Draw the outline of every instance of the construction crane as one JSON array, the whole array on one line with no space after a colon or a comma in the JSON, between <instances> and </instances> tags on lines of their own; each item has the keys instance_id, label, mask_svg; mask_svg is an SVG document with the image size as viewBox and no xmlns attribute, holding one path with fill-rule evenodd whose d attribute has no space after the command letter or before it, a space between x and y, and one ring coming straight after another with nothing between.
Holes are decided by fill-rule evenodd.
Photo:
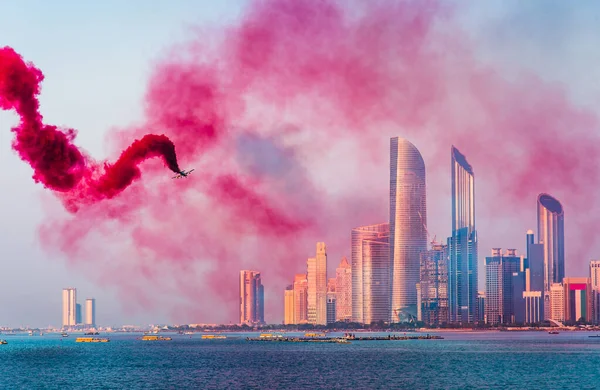
<instances>
[{"instance_id":1,"label":"construction crane","mask_svg":"<svg viewBox=\"0 0 600 390\"><path fill-rule=\"evenodd\" d=\"M431 237L426 225L423 220L422 214L421 214L419 210L418 213L419 216L424 229L427 235L427 238L431 241L429 241L432 246L437 244L436 240L437 236L435 234L432 240Z\"/></svg>"}]
</instances>

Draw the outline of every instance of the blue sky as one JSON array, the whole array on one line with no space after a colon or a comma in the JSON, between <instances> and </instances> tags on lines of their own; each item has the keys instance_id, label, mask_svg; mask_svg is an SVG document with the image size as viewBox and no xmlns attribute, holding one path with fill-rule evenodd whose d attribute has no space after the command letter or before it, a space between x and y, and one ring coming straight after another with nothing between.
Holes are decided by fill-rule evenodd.
<instances>
[{"instance_id":1,"label":"blue sky","mask_svg":"<svg viewBox=\"0 0 600 390\"><path fill-rule=\"evenodd\" d=\"M153 63L171 44L186 40L194 26L225 25L236 20L248 4L242 0L180 0L156 2L150 7L143 1L119 1L87 2L65 1L20 1L0 0L0 46L11 46L43 71L46 76L41 97L42 113L46 122L80 129L77 144L99 158L106 155L104 139L110 128L131 124L140 119L143 93ZM97 298L97 314L101 324L168 322L166 311L128 313L119 303L124 297L118 296L111 287L95 285L83 274L70 270L64 259L43 253L37 243L37 230L43 215L40 203L44 190L30 179L32 170L17 158L10 147L12 135L9 129L17 122L14 113L0 112L0 182L3 190L0 197L0 326L43 326L60 324L61 288L69 286L77 287L81 301L87 297ZM561 84L578 104L598 110L600 99L600 45L600 3L580 0L575 8L562 1L498 1L462 1L456 16L469 34L482 61L500 65L507 78L527 69L551 82ZM523 232L522 242L500 244L522 249L525 239ZM586 270L582 269L574 274L584 275ZM487 254L486 246L479 253ZM532 229L536 220L531 219Z\"/></svg>"}]
</instances>

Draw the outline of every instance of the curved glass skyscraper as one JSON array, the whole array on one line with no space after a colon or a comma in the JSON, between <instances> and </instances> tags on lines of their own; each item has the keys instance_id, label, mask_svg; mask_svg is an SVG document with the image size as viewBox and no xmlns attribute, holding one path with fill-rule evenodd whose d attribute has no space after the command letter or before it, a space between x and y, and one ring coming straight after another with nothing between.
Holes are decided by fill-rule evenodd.
<instances>
[{"instance_id":1,"label":"curved glass skyscraper","mask_svg":"<svg viewBox=\"0 0 600 390\"><path fill-rule=\"evenodd\" d=\"M451 150L452 200L452 236L449 240L448 288L449 308L449 321L456 323L470 323L475 321L478 317L476 301L478 290L478 259L477 235L475 223L475 195L474 172L472 166L467 162L466 158L454 145Z\"/></svg>"},{"instance_id":2,"label":"curved glass skyscraper","mask_svg":"<svg viewBox=\"0 0 600 390\"><path fill-rule=\"evenodd\" d=\"M559 201L550 195L543 193L538 195L537 204L538 230L538 237L539 243L543 245L544 253L544 287L545 291L550 291L550 286L554 283L562 283L565 274L564 253L564 213L563 208Z\"/></svg>"},{"instance_id":3,"label":"curved glass skyscraper","mask_svg":"<svg viewBox=\"0 0 600 390\"><path fill-rule=\"evenodd\" d=\"M417 311L416 307L417 297L416 286L419 282L420 260L420 253L427 250L426 215L426 177L425 166L422 156L414 145L405 139L395 137L390 140L390 263L391 322L403 321L408 317L416 317Z\"/></svg>"}]
</instances>

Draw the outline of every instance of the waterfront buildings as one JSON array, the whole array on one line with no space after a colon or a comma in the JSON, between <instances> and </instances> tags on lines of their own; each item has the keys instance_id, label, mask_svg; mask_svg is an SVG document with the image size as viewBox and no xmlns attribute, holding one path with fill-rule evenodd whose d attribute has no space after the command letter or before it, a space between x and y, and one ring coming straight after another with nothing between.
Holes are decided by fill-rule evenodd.
<instances>
[{"instance_id":1,"label":"waterfront buildings","mask_svg":"<svg viewBox=\"0 0 600 390\"><path fill-rule=\"evenodd\" d=\"M325 325L327 322L326 295L327 291L327 256L325 243L319 242L316 246L316 257L307 259L308 300L308 322L312 324Z\"/></svg>"},{"instance_id":2,"label":"waterfront buildings","mask_svg":"<svg viewBox=\"0 0 600 390\"><path fill-rule=\"evenodd\" d=\"M541 291L526 291L522 294L525 301L525 322L530 324L535 323L540 323L543 319L543 313L542 306L543 300Z\"/></svg>"},{"instance_id":3,"label":"waterfront buildings","mask_svg":"<svg viewBox=\"0 0 600 390\"><path fill-rule=\"evenodd\" d=\"M352 283L352 321L367 324L380 321L390 321L390 273L389 224L385 223L354 228L351 233L351 249L352 267L351 271Z\"/></svg>"},{"instance_id":4,"label":"waterfront buildings","mask_svg":"<svg viewBox=\"0 0 600 390\"><path fill-rule=\"evenodd\" d=\"M327 285L326 302L327 316L326 321L328 325L336 322L337 301L336 278L330 278Z\"/></svg>"},{"instance_id":5,"label":"waterfront buildings","mask_svg":"<svg viewBox=\"0 0 600 390\"><path fill-rule=\"evenodd\" d=\"M488 324L506 324L514 322L513 274L519 272L521 260L516 254L515 249L508 249L503 255L500 248L493 248L491 257L486 257L486 287L485 316Z\"/></svg>"},{"instance_id":6,"label":"waterfront buildings","mask_svg":"<svg viewBox=\"0 0 600 390\"><path fill-rule=\"evenodd\" d=\"M77 325L76 308L76 288L64 288L62 295L62 323L63 327L73 326Z\"/></svg>"},{"instance_id":7,"label":"waterfront buildings","mask_svg":"<svg viewBox=\"0 0 600 390\"><path fill-rule=\"evenodd\" d=\"M82 312L81 305L78 303L76 303L76 324L78 325L82 324Z\"/></svg>"},{"instance_id":8,"label":"waterfront buildings","mask_svg":"<svg viewBox=\"0 0 600 390\"><path fill-rule=\"evenodd\" d=\"M432 243L432 249L421 253L420 258L420 281L418 285L418 292L419 302L418 319L428 325L440 325L448 322L448 249L447 245Z\"/></svg>"},{"instance_id":9,"label":"waterfront buildings","mask_svg":"<svg viewBox=\"0 0 600 390\"><path fill-rule=\"evenodd\" d=\"M544 306L548 303L551 298L551 285L554 283L562 283L565 276L564 247L564 213L563 208L559 201L550 195L542 193L538 195L537 204L538 232L538 237L539 243L543 245L544 251ZM545 319L550 315L551 310L545 309Z\"/></svg>"},{"instance_id":10,"label":"waterfront buildings","mask_svg":"<svg viewBox=\"0 0 600 390\"><path fill-rule=\"evenodd\" d=\"M550 285L549 298L549 302L548 304L549 310L547 310L549 313L549 319L560 322L563 322L565 319L564 291L563 287L561 283L554 283Z\"/></svg>"},{"instance_id":11,"label":"waterfront buildings","mask_svg":"<svg viewBox=\"0 0 600 390\"><path fill-rule=\"evenodd\" d=\"M534 234L532 230L527 231L527 258L525 264L525 268L526 284L525 291L528 292L526 299L526 322L532 323L531 319L537 319L536 323L542 321L544 317L544 293L545 289L544 254L544 244L535 242ZM539 310L538 313L529 312L532 310ZM537 302L538 294L541 298L540 302ZM545 294L548 296L549 303L549 294Z\"/></svg>"},{"instance_id":12,"label":"waterfront buildings","mask_svg":"<svg viewBox=\"0 0 600 390\"><path fill-rule=\"evenodd\" d=\"M485 323L485 296L486 298L485 292L481 291L479 291L477 297L476 303L477 307L477 318L476 320L481 323Z\"/></svg>"},{"instance_id":13,"label":"waterfront buildings","mask_svg":"<svg viewBox=\"0 0 600 390\"><path fill-rule=\"evenodd\" d=\"M293 288L294 290L294 324L303 324L308 323L308 282L306 274L296 274L294 280Z\"/></svg>"},{"instance_id":14,"label":"waterfront buildings","mask_svg":"<svg viewBox=\"0 0 600 390\"><path fill-rule=\"evenodd\" d=\"M262 284L260 271L242 270L240 273L240 324L248 324L246 325L260 324L264 323L264 288Z\"/></svg>"},{"instance_id":15,"label":"waterfront buildings","mask_svg":"<svg viewBox=\"0 0 600 390\"><path fill-rule=\"evenodd\" d=\"M85 302L85 320L84 324L89 327L96 327L96 303L95 299L91 298L87 298Z\"/></svg>"},{"instance_id":16,"label":"waterfront buildings","mask_svg":"<svg viewBox=\"0 0 600 390\"><path fill-rule=\"evenodd\" d=\"M343 257L336 271L336 321L350 322L352 319L352 269L346 257Z\"/></svg>"},{"instance_id":17,"label":"waterfront buildings","mask_svg":"<svg viewBox=\"0 0 600 390\"><path fill-rule=\"evenodd\" d=\"M477 233L475 223L475 191L474 174L472 166L467 162L466 158L454 145L451 150L452 200L452 235L449 239L450 258L448 267L449 281L449 318L452 323L473 323L477 317L476 306L478 282L478 254Z\"/></svg>"},{"instance_id":18,"label":"waterfront buildings","mask_svg":"<svg viewBox=\"0 0 600 390\"><path fill-rule=\"evenodd\" d=\"M592 321L596 324L600 323L600 260L592 260L590 262L589 269L592 299Z\"/></svg>"},{"instance_id":19,"label":"waterfront buildings","mask_svg":"<svg viewBox=\"0 0 600 390\"><path fill-rule=\"evenodd\" d=\"M288 285L284 292L284 324L288 325L289 324L295 324L294 315L295 314L294 307L294 289L293 285Z\"/></svg>"},{"instance_id":20,"label":"waterfront buildings","mask_svg":"<svg viewBox=\"0 0 600 390\"><path fill-rule=\"evenodd\" d=\"M397 137L390 139L390 237L389 241L390 277L391 282L390 293L391 311L390 316L391 322L401 322L415 317L417 313L416 307L417 301L416 285L419 281L420 259L420 253L427 249L427 239L426 226L427 222L426 203L426 177L425 166L422 156L414 145L405 139Z\"/></svg>"},{"instance_id":21,"label":"waterfront buildings","mask_svg":"<svg viewBox=\"0 0 600 390\"><path fill-rule=\"evenodd\" d=\"M590 278L572 277L568 277L563 279L564 312L564 319L566 323L572 324L579 321L588 322L592 322L592 298Z\"/></svg>"}]
</instances>

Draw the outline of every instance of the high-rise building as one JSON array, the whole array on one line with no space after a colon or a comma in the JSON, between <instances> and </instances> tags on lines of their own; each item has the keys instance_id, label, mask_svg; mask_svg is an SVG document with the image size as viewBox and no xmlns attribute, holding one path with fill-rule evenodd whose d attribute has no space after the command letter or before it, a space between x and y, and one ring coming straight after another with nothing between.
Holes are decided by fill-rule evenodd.
<instances>
[{"instance_id":1,"label":"high-rise building","mask_svg":"<svg viewBox=\"0 0 600 390\"><path fill-rule=\"evenodd\" d=\"M548 303L549 311L549 319L561 322L565 320L565 300L564 291L563 287L561 283L554 283L550 285L550 290L549 295L550 299Z\"/></svg>"},{"instance_id":2,"label":"high-rise building","mask_svg":"<svg viewBox=\"0 0 600 390\"><path fill-rule=\"evenodd\" d=\"M264 323L264 289L262 284L260 271L242 270L240 273L240 323L251 325Z\"/></svg>"},{"instance_id":3,"label":"high-rise building","mask_svg":"<svg viewBox=\"0 0 600 390\"><path fill-rule=\"evenodd\" d=\"M426 325L440 325L448 322L448 249L447 245L433 243L431 250L421 253L420 278L419 287L420 313L419 320L423 321Z\"/></svg>"},{"instance_id":4,"label":"high-rise building","mask_svg":"<svg viewBox=\"0 0 600 390\"><path fill-rule=\"evenodd\" d=\"M345 256L343 257L340 264L336 270L336 321L341 321L350 322L352 319L352 269Z\"/></svg>"},{"instance_id":5,"label":"high-rise building","mask_svg":"<svg viewBox=\"0 0 600 390\"><path fill-rule=\"evenodd\" d=\"M531 323L536 323L542 321L544 317L544 267L544 245L540 243L535 243L534 232L528 229L526 246L527 254L527 258L525 270L526 282L525 291L532 293L524 297L526 300L526 322ZM530 310L539 310L539 313L534 313ZM538 295L542 298L537 302Z\"/></svg>"},{"instance_id":6,"label":"high-rise building","mask_svg":"<svg viewBox=\"0 0 600 390\"><path fill-rule=\"evenodd\" d=\"M472 166L467 162L466 157L453 146L451 150L452 198L452 236L449 240L449 246L450 254L448 270L449 278L449 312L450 322L457 323L473 323L476 318L476 303L478 288L478 253L477 234L475 222L475 193L474 172Z\"/></svg>"},{"instance_id":7,"label":"high-rise building","mask_svg":"<svg viewBox=\"0 0 600 390\"><path fill-rule=\"evenodd\" d=\"M591 260L590 263L590 280L592 292L592 321L596 324L600 323L600 260Z\"/></svg>"},{"instance_id":8,"label":"high-rise building","mask_svg":"<svg viewBox=\"0 0 600 390\"><path fill-rule=\"evenodd\" d=\"M284 324L288 325L289 324L295 324L294 316L295 312L294 311L294 290L293 285L289 285L285 290L284 295Z\"/></svg>"},{"instance_id":9,"label":"high-rise building","mask_svg":"<svg viewBox=\"0 0 600 390\"><path fill-rule=\"evenodd\" d=\"M82 313L81 304L77 303L76 304L76 324L78 325L82 324Z\"/></svg>"},{"instance_id":10,"label":"high-rise building","mask_svg":"<svg viewBox=\"0 0 600 390\"><path fill-rule=\"evenodd\" d=\"M417 298L416 285L419 281L420 263L420 253L427 251L427 234L426 229L427 223L426 200L426 173L425 166L422 156L414 145L405 139L395 137L390 139L390 237L389 241L390 277L391 281L390 292L391 311L389 319L393 322L403 322L416 316L417 312Z\"/></svg>"},{"instance_id":11,"label":"high-rise building","mask_svg":"<svg viewBox=\"0 0 600 390\"><path fill-rule=\"evenodd\" d=\"M476 303L477 309L476 311L477 315L476 321L481 323L485 323L485 302L486 296L485 292L481 291L478 292Z\"/></svg>"},{"instance_id":12,"label":"high-rise building","mask_svg":"<svg viewBox=\"0 0 600 390\"><path fill-rule=\"evenodd\" d=\"M352 321L360 323L369 324L373 322L390 321L390 298L389 223L381 224L359 227L352 230Z\"/></svg>"},{"instance_id":13,"label":"high-rise building","mask_svg":"<svg viewBox=\"0 0 600 390\"><path fill-rule=\"evenodd\" d=\"M88 298L85 302L85 320L84 324L89 327L96 327L96 310L95 299L91 298L92 299Z\"/></svg>"},{"instance_id":14,"label":"high-rise building","mask_svg":"<svg viewBox=\"0 0 600 390\"><path fill-rule=\"evenodd\" d=\"M526 278L524 272L513 272L511 284L512 284L512 314L511 323L520 324L524 324L526 320L526 304L524 294L526 290Z\"/></svg>"},{"instance_id":15,"label":"high-rise building","mask_svg":"<svg viewBox=\"0 0 600 390\"><path fill-rule=\"evenodd\" d=\"M550 195L542 193L538 195L537 204L538 234L538 242L543 245L544 251L544 305L546 305L550 299L550 288L553 283L562 283L565 276L564 247L564 211L562 206L559 201ZM545 318L548 318L549 310L545 308Z\"/></svg>"},{"instance_id":16,"label":"high-rise building","mask_svg":"<svg viewBox=\"0 0 600 390\"><path fill-rule=\"evenodd\" d=\"M492 256L486 258L486 286L485 315L488 324L505 324L512 323L514 319L513 286L513 274L519 271L520 267L520 257L516 256L516 250L510 249L503 255L500 248L494 248L492 251Z\"/></svg>"},{"instance_id":17,"label":"high-rise building","mask_svg":"<svg viewBox=\"0 0 600 390\"><path fill-rule=\"evenodd\" d=\"M294 324L303 324L308 323L308 282L306 274L296 274L295 276L293 288L294 288Z\"/></svg>"},{"instance_id":18,"label":"high-rise building","mask_svg":"<svg viewBox=\"0 0 600 390\"><path fill-rule=\"evenodd\" d=\"M327 256L325 243L319 242L316 246L316 257L307 259L308 298L308 322L314 324L325 325L327 318L326 298L327 288Z\"/></svg>"},{"instance_id":19,"label":"high-rise building","mask_svg":"<svg viewBox=\"0 0 600 390\"><path fill-rule=\"evenodd\" d=\"M76 288L64 288L63 291L62 301L63 305L62 312L62 321L63 327L74 326L77 324L76 309Z\"/></svg>"},{"instance_id":20,"label":"high-rise building","mask_svg":"<svg viewBox=\"0 0 600 390\"><path fill-rule=\"evenodd\" d=\"M326 321L328 325L336 322L337 300L337 293L336 278L330 278L327 285L326 302L327 316Z\"/></svg>"},{"instance_id":21,"label":"high-rise building","mask_svg":"<svg viewBox=\"0 0 600 390\"><path fill-rule=\"evenodd\" d=\"M543 319L543 311L541 307L543 300L541 291L526 291L522 294L525 301L525 323L531 324L540 323Z\"/></svg>"},{"instance_id":22,"label":"high-rise building","mask_svg":"<svg viewBox=\"0 0 600 390\"><path fill-rule=\"evenodd\" d=\"M579 321L590 322L592 321L592 298L590 278L572 277L566 277L563 282L564 310L564 320L568 323L574 323Z\"/></svg>"}]
</instances>

